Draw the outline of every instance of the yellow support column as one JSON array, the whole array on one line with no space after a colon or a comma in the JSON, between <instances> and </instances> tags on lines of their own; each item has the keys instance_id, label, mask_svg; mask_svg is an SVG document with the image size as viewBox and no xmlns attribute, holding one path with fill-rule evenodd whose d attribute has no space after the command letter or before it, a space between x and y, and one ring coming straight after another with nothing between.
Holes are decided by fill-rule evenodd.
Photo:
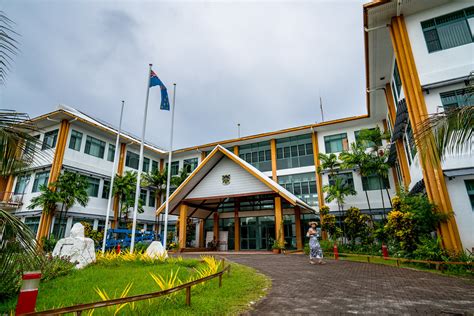
<instances>
[{"instance_id":1,"label":"yellow support column","mask_svg":"<svg viewBox=\"0 0 474 316\"><path fill-rule=\"evenodd\" d=\"M205 220L201 219L199 221L199 248L205 248L205 244L204 227L204 221Z\"/></svg>"},{"instance_id":2,"label":"yellow support column","mask_svg":"<svg viewBox=\"0 0 474 316\"><path fill-rule=\"evenodd\" d=\"M7 180L6 185L3 196L3 201L5 202L9 201L12 194L13 188L14 178L16 178L12 175L9 175Z\"/></svg>"},{"instance_id":3,"label":"yellow support column","mask_svg":"<svg viewBox=\"0 0 474 316\"><path fill-rule=\"evenodd\" d=\"M120 146L119 161L118 160L117 174L119 175L123 175L124 167L125 163L126 149L126 144L121 142ZM119 222L119 199L116 195L114 198L113 211L114 209L114 218L111 227L114 228L118 228ZM159 206L159 204L156 205Z\"/></svg>"},{"instance_id":4,"label":"yellow support column","mask_svg":"<svg viewBox=\"0 0 474 316\"><path fill-rule=\"evenodd\" d=\"M316 187L318 198L318 204L319 208L323 207L325 205L324 200L324 195L322 189L323 185L322 184L322 178L320 174L318 173L318 169L320 165L319 152L319 145L317 133L316 131L313 131L312 136L313 153L314 159L315 170L316 180ZM323 230L322 233L322 239L325 240L327 239L327 232ZM324 219L320 218L321 222L321 226L323 224L323 220Z\"/></svg>"},{"instance_id":5,"label":"yellow support column","mask_svg":"<svg viewBox=\"0 0 474 316\"><path fill-rule=\"evenodd\" d=\"M423 119L428 116L427 110L411 48L410 43L403 16L392 17L392 22L390 28L390 33L398 65L403 88L406 96L407 106L409 116L415 139L419 139L419 129ZM417 148L419 153L423 174L423 178L428 197L432 202L438 206L439 211L448 214L452 214L453 210L447 190L446 184L440 162L438 157L433 156L432 152L426 152L424 148L417 143ZM445 222L440 224L439 233L442 239L443 247L451 251L459 252L463 250L455 218L456 217L452 216ZM429 145L434 146L434 140L432 135L423 140Z\"/></svg>"},{"instance_id":6,"label":"yellow support column","mask_svg":"<svg viewBox=\"0 0 474 316\"><path fill-rule=\"evenodd\" d=\"M410 185L411 179L405 148L401 139L397 139L395 143L396 148L397 152L397 158L402 176L405 189L408 189L409 185ZM396 108L394 102L392 91L390 84L387 84L385 88L385 95L387 103L389 115L392 126L396 125L395 124L396 116Z\"/></svg>"},{"instance_id":7,"label":"yellow support column","mask_svg":"<svg viewBox=\"0 0 474 316\"><path fill-rule=\"evenodd\" d=\"M294 208L295 218L295 227L296 241L296 245L298 250L302 250L303 248L303 244L301 228L301 211L299 206L295 206Z\"/></svg>"},{"instance_id":8,"label":"yellow support column","mask_svg":"<svg viewBox=\"0 0 474 316\"><path fill-rule=\"evenodd\" d=\"M213 215L213 232L214 240L218 242L219 240L219 214L216 210Z\"/></svg>"},{"instance_id":9,"label":"yellow support column","mask_svg":"<svg viewBox=\"0 0 474 316\"><path fill-rule=\"evenodd\" d=\"M276 240L280 243L284 244L284 238L283 219L282 204L280 195L274 198L275 210L275 234Z\"/></svg>"},{"instance_id":10,"label":"yellow support column","mask_svg":"<svg viewBox=\"0 0 474 316\"><path fill-rule=\"evenodd\" d=\"M239 154L239 146L234 146L233 149L233 153L238 156Z\"/></svg>"},{"instance_id":11,"label":"yellow support column","mask_svg":"<svg viewBox=\"0 0 474 316\"><path fill-rule=\"evenodd\" d=\"M179 207L179 247L180 251L181 251L186 248L186 235L187 215L187 208L188 208L186 204L182 203Z\"/></svg>"},{"instance_id":12,"label":"yellow support column","mask_svg":"<svg viewBox=\"0 0 474 316\"><path fill-rule=\"evenodd\" d=\"M234 251L240 251L240 221L239 217L240 203L237 199L235 202L234 219Z\"/></svg>"},{"instance_id":13,"label":"yellow support column","mask_svg":"<svg viewBox=\"0 0 474 316\"><path fill-rule=\"evenodd\" d=\"M56 146L51 168L48 183L49 186L53 182L57 181L61 171L66 145L70 127L70 124L68 120L65 119L61 121L59 130L58 139ZM39 241L39 245L42 246L42 237L48 237L51 227L52 219L54 215L48 210L42 210L37 236L37 240Z\"/></svg>"},{"instance_id":14,"label":"yellow support column","mask_svg":"<svg viewBox=\"0 0 474 316\"><path fill-rule=\"evenodd\" d=\"M271 157L272 173L272 177L273 181L277 182L277 164L276 145L276 141L275 139L271 139L270 141L271 153Z\"/></svg>"}]
</instances>

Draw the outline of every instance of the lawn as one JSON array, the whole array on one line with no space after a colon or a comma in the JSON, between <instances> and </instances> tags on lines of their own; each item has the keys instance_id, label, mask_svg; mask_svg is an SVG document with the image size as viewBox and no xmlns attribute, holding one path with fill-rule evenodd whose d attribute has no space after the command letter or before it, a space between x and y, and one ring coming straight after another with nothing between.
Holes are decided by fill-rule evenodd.
<instances>
[{"instance_id":1,"label":"lawn","mask_svg":"<svg viewBox=\"0 0 474 316\"><path fill-rule=\"evenodd\" d=\"M37 311L97 301L101 300L95 289L98 288L105 291L111 299L119 297L126 286L130 283L133 284L127 296L153 292L161 290L149 274L161 275L166 278L170 273L178 271L178 276L184 283L191 277L196 275L196 269L205 264L195 259L185 259L169 262L149 264L138 261L119 261L112 264L98 263L89 266L82 270L76 270L65 276L41 283L37 303ZM267 290L270 286L270 280L265 276L248 267L236 264L232 264L230 276L226 273L223 278L222 288L218 288L218 278L209 281L204 285L192 289L191 307L186 306L184 291L179 292L173 299L160 298L136 303L134 306L128 305L120 311L119 315L135 314L142 315L161 315L178 314L182 315L201 314L237 314L249 308L249 302L258 300L265 295ZM109 315L115 313L115 307L98 309L94 311L94 315L99 314ZM0 312L11 310L15 305L15 301L13 300L0 305Z\"/></svg>"}]
</instances>

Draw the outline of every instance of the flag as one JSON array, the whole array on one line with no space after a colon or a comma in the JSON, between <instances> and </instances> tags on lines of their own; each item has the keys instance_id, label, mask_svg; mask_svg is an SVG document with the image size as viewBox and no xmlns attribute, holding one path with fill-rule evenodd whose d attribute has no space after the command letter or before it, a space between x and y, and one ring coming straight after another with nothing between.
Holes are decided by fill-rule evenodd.
<instances>
[{"instance_id":1,"label":"flag","mask_svg":"<svg viewBox=\"0 0 474 316\"><path fill-rule=\"evenodd\" d=\"M160 86L161 94L161 102L160 109L163 110L170 110L169 98L168 97L167 89L163 83L153 71L151 69L150 76L150 82L149 86L150 88L154 86Z\"/></svg>"}]
</instances>

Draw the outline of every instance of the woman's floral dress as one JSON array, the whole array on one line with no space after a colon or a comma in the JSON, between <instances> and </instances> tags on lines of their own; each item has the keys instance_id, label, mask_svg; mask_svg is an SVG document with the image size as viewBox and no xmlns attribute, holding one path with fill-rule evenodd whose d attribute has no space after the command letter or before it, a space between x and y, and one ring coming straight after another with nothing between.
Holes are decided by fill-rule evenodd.
<instances>
[{"instance_id":1,"label":"woman's floral dress","mask_svg":"<svg viewBox=\"0 0 474 316\"><path fill-rule=\"evenodd\" d=\"M310 235L308 231L307 235L310 239L309 238L310 256L310 260L315 259L323 259L323 254L322 249L319 243L318 239L319 235L317 233L313 235Z\"/></svg>"}]
</instances>

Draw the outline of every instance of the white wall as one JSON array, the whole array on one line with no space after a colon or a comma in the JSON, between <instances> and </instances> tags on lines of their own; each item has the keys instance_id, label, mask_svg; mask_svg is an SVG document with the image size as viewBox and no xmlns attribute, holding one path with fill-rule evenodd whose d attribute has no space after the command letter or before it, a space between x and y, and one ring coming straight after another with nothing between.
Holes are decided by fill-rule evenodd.
<instances>
[{"instance_id":1,"label":"white wall","mask_svg":"<svg viewBox=\"0 0 474 316\"><path fill-rule=\"evenodd\" d=\"M474 176L469 176L457 177L451 180L446 177L446 182L457 224L463 246L471 251L474 249L474 211L472 208L464 181L468 179L474 179Z\"/></svg>"},{"instance_id":2,"label":"white wall","mask_svg":"<svg viewBox=\"0 0 474 316\"><path fill-rule=\"evenodd\" d=\"M468 1L454 1L447 4L423 11L416 14L405 17L406 25L414 57L420 80L422 86L428 84L468 75L473 70L474 43L473 43L435 52L429 53L426 44L421 26L421 22L471 6L473 4Z\"/></svg>"}]
</instances>

